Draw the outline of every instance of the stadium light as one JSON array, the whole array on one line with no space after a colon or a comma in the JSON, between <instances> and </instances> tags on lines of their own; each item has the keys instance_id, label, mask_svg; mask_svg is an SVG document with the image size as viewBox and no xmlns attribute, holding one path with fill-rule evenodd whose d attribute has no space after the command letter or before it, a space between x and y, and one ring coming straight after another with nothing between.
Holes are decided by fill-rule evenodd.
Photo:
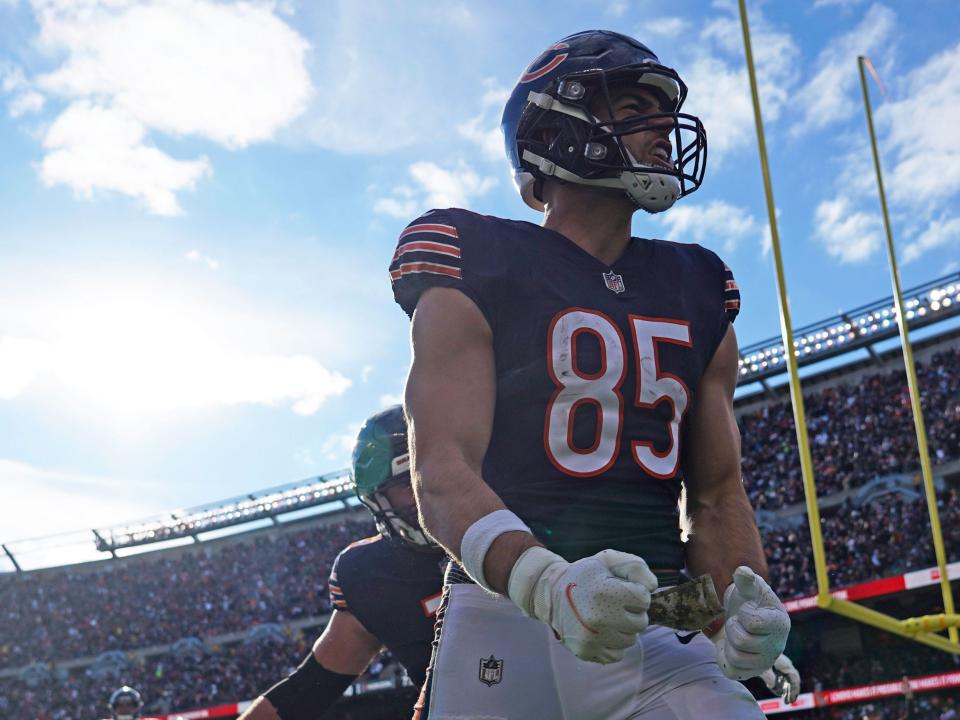
<instances>
[{"instance_id":1,"label":"stadium light","mask_svg":"<svg viewBox=\"0 0 960 720\"><path fill-rule=\"evenodd\" d=\"M799 366L804 366L884 340L898 336L893 300L891 296L796 330L793 345ZM905 292L904 315L913 330L960 315L960 271L926 283ZM783 354L783 340L778 336L742 348L739 364L739 383L744 384L761 380L786 371L787 363L776 359Z\"/></svg>"},{"instance_id":2,"label":"stadium light","mask_svg":"<svg viewBox=\"0 0 960 720\"><path fill-rule=\"evenodd\" d=\"M263 490L246 496L233 498L186 510L177 510L161 518L153 518L110 528L98 528L95 532L97 550L112 552L119 549L192 536L202 533L265 518L274 518L283 514L354 496L354 485L349 470L342 470L309 479Z\"/></svg>"}]
</instances>

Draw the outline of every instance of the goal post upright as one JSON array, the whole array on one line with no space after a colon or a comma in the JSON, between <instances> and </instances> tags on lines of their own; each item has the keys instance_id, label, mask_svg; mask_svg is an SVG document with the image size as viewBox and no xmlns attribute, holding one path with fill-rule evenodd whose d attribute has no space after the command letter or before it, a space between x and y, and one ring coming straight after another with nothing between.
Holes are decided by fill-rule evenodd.
<instances>
[{"instance_id":1,"label":"goal post upright","mask_svg":"<svg viewBox=\"0 0 960 720\"><path fill-rule=\"evenodd\" d=\"M828 607L831 601L819 512L810 446L807 431L801 383L798 372L797 352L793 337L793 332L774 201L752 51L745 0L738 0L757 136L777 283L781 331L789 375L789 385L798 443L799 456L812 543L817 584L817 602L820 607Z\"/></svg>"},{"instance_id":2,"label":"goal post upright","mask_svg":"<svg viewBox=\"0 0 960 720\"><path fill-rule=\"evenodd\" d=\"M888 210L865 70L869 69L879 85L879 78L869 59L862 55L858 57L859 74L883 220L896 317L899 328L921 466L921 471L931 526L936 560L940 575L940 584L944 610L947 617L955 614L953 596L948 575L946 555L938 509L928 444L920 397L920 391L904 307L899 271ZM956 644L959 638L956 625L950 624L948 631L950 640Z\"/></svg>"},{"instance_id":3,"label":"goal post upright","mask_svg":"<svg viewBox=\"0 0 960 720\"><path fill-rule=\"evenodd\" d=\"M861 58L860 66L878 181L880 188L896 303L897 320L900 327L921 456L925 485L943 596L945 613L902 620L857 603L834 597L830 592L810 445L806 425L802 389L798 371L797 351L795 347L770 173L748 22L746 0L738 0L756 129L778 291L781 329L789 375L789 386L797 437L806 508L809 523L817 586L817 605L825 610L956 655L960 655L960 644L957 640L957 628L960 624L960 615L955 614L947 570L931 469L917 387L917 379L907 333L906 319L902 307L902 297L883 189ZM948 630L949 637L944 637L935 631Z\"/></svg>"}]
</instances>

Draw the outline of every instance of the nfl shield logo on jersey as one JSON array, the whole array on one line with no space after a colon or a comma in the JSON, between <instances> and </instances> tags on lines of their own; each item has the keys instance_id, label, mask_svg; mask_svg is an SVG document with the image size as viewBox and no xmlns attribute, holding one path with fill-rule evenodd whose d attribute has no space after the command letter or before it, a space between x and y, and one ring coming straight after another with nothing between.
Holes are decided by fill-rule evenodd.
<instances>
[{"instance_id":1,"label":"nfl shield logo on jersey","mask_svg":"<svg viewBox=\"0 0 960 720\"><path fill-rule=\"evenodd\" d=\"M611 271L603 273L603 278L607 288L617 294L623 293L625 291L625 287L623 279L621 275L614 273L611 269Z\"/></svg>"},{"instance_id":2,"label":"nfl shield logo on jersey","mask_svg":"<svg viewBox=\"0 0 960 720\"><path fill-rule=\"evenodd\" d=\"M496 659L491 653L490 657L485 659L481 658L479 668L479 680L489 687L502 681L503 659Z\"/></svg>"}]
</instances>

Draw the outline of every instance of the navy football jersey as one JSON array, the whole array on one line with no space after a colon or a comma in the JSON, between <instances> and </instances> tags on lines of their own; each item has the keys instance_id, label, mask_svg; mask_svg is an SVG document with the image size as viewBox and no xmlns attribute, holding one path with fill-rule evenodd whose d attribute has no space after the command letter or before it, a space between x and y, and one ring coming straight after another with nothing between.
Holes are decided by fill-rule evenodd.
<instances>
[{"instance_id":1,"label":"navy football jersey","mask_svg":"<svg viewBox=\"0 0 960 720\"><path fill-rule=\"evenodd\" d=\"M523 519L546 546L571 561L611 548L640 555L663 582L672 582L684 563L678 513L682 476L680 448L690 408L705 369L739 309L740 297L731 272L714 253L698 245L632 237L623 256L612 266L605 265L563 235L531 223L505 220L456 209L430 211L403 230L390 269L395 299L411 317L421 293L434 286L454 287L474 300L492 329L496 370L496 408L490 444L483 463L482 476L511 510Z\"/></svg>"},{"instance_id":2,"label":"navy football jersey","mask_svg":"<svg viewBox=\"0 0 960 720\"><path fill-rule=\"evenodd\" d=\"M352 543L339 553L330 573L329 588L331 601L336 610L353 614L363 627L389 649L405 668L412 681L418 686L423 683L431 652L434 618L441 597L442 579L446 556L441 552L432 552L414 549L400 541L378 535Z\"/></svg>"}]
</instances>

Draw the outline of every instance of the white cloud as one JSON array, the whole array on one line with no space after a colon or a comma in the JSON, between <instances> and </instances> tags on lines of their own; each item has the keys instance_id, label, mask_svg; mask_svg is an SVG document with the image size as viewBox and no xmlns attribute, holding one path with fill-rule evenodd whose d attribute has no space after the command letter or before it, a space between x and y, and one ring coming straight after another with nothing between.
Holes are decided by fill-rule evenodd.
<instances>
[{"instance_id":1,"label":"white cloud","mask_svg":"<svg viewBox=\"0 0 960 720\"><path fill-rule=\"evenodd\" d=\"M960 218L954 217L952 218L935 220L914 240L908 243L903 249L903 263L909 263L915 261L928 251L934 248L950 244L960 244Z\"/></svg>"},{"instance_id":2,"label":"white cloud","mask_svg":"<svg viewBox=\"0 0 960 720\"><path fill-rule=\"evenodd\" d=\"M622 17L628 9L628 3L624 0L613 0L606 8L604 12L608 16L616 18Z\"/></svg>"},{"instance_id":3,"label":"white cloud","mask_svg":"<svg viewBox=\"0 0 960 720\"><path fill-rule=\"evenodd\" d=\"M499 86L495 80L489 78L484 81L485 90L481 97L481 110L477 115L457 127L458 133L463 137L473 142L479 146L485 157L492 160L499 160L505 158L504 141L499 126L502 110L511 92L510 88Z\"/></svg>"},{"instance_id":4,"label":"white cloud","mask_svg":"<svg viewBox=\"0 0 960 720\"><path fill-rule=\"evenodd\" d=\"M366 384L375 371L375 366L368 364L362 367L361 372L361 381Z\"/></svg>"},{"instance_id":5,"label":"white cloud","mask_svg":"<svg viewBox=\"0 0 960 720\"><path fill-rule=\"evenodd\" d=\"M677 36L689 27L689 22L682 18L678 17L662 17L645 22L637 33L637 37L641 37L648 33L668 38L672 38Z\"/></svg>"},{"instance_id":6,"label":"white cloud","mask_svg":"<svg viewBox=\"0 0 960 720\"><path fill-rule=\"evenodd\" d=\"M204 262L210 269L215 271L219 269L220 265L219 261L209 256L203 254L196 250L191 250L184 255L191 262Z\"/></svg>"},{"instance_id":7,"label":"white cloud","mask_svg":"<svg viewBox=\"0 0 960 720\"><path fill-rule=\"evenodd\" d=\"M258 335L253 342L248 337L261 321L252 309L239 305L227 312L218 304L204 304L200 298L162 288L105 287L93 291L71 291L70 302L51 301L49 307L35 305L25 298L19 304L33 329L0 336L0 398L13 399L33 390L55 391L63 405L90 408L99 417L148 417L207 408L226 407L244 404L290 408L295 414L312 415L328 398L341 395L352 385L350 380L312 355L295 351L264 353L257 350L265 345L275 347L279 340ZM230 328L247 328L244 337Z\"/></svg>"},{"instance_id":8,"label":"white cloud","mask_svg":"<svg viewBox=\"0 0 960 720\"><path fill-rule=\"evenodd\" d=\"M28 113L40 112L44 105L46 99L29 84L21 67L0 64L0 77L2 81L0 85L5 93L11 96L9 103L8 113L10 117L16 118Z\"/></svg>"},{"instance_id":9,"label":"white cloud","mask_svg":"<svg viewBox=\"0 0 960 720\"><path fill-rule=\"evenodd\" d=\"M27 568L46 564L91 559L96 555L88 528L112 525L118 521L155 514L162 500L159 491L149 483L131 478L110 478L40 467L12 459L0 458L0 487L17 488L17 492L6 493L0 508L0 525L3 529L5 543L21 538L32 538L38 535L37 517L42 511L44 528L58 527L63 531L87 529L82 538L77 537L77 545L67 548L58 545L44 552L40 543L12 543L15 553L22 550L23 554L18 559Z\"/></svg>"},{"instance_id":10,"label":"white cloud","mask_svg":"<svg viewBox=\"0 0 960 720\"><path fill-rule=\"evenodd\" d=\"M12 399L27 391L31 385L48 380L59 384L66 393L85 399L89 403L121 414L142 415L246 404L289 406L296 415L313 415L327 398L344 394L352 382L338 372L328 370L315 358L304 355L260 355L246 354L205 341L200 337L168 327L156 328L151 322L139 328L123 322L110 322L91 336L90 331L55 342L44 342L34 338L0 337L0 371L6 373L0 389L0 399Z\"/></svg>"},{"instance_id":11,"label":"white cloud","mask_svg":"<svg viewBox=\"0 0 960 720\"><path fill-rule=\"evenodd\" d=\"M48 355L48 350L45 344L39 341L30 339L13 337L0 337L0 399L10 399L19 395L30 385L45 368Z\"/></svg>"},{"instance_id":12,"label":"white cloud","mask_svg":"<svg viewBox=\"0 0 960 720\"><path fill-rule=\"evenodd\" d=\"M116 0L88 0L84 2L34 0L41 49L64 59L58 68L32 79L32 86L50 96L69 100L66 110L54 121L44 141L48 153L39 166L45 184L64 184L89 197L96 190L113 191L143 199L152 213L171 215L181 211L175 194L195 187L197 180L210 171L207 159L177 160L150 143L151 133L207 139L233 149L269 139L305 109L312 89L304 62L309 45L263 3L222 4L208 0L160 0L147 4ZM36 106L37 100L21 101L23 111Z\"/></svg>"},{"instance_id":13,"label":"white cloud","mask_svg":"<svg viewBox=\"0 0 960 720\"><path fill-rule=\"evenodd\" d=\"M336 462L340 464L349 464L352 451L363 422L350 423L344 431L332 434L321 445L320 452L325 460L329 462Z\"/></svg>"},{"instance_id":14,"label":"white cloud","mask_svg":"<svg viewBox=\"0 0 960 720\"><path fill-rule=\"evenodd\" d=\"M829 255L844 263L855 263L867 260L882 244L880 216L852 210L850 199L843 195L832 200L821 202L815 210L815 236L824 247Z\"/></svg>"},{"instance_id":15,"label":"white cloud","mask_svg":"<svg viewBox=\"0 0 960 720\"><path fill-rule=\"evenodd\" d=\"M32 90L28 90L14 97L9 104L9 115L13 118L17 118L25 114L39 112L43 107L45 103L45 98L39 93Z\"/></svg>"},{"instance_id":16,"label":"white cloud","mask_svg":"<svg viewBox=\"0 0 960 720\"><path fill-rule=\"evenodd\" d=\"M182 212L176 196L179 191L194 188L198 180L211 172L209 161L204 157L189 161L176 160L148 143L146 139L146 128L137 120L123 110L92 105L86 101L78 101L70 105L56 120L48 130L43 144L47 152L39 165L39 175L46 186L65 184L82 196L89 198L98 190L113 191L143 200L151 212L160 215L176 215Z\"/></svg>"},{"instance_id":17,"label":"white cloud","mask_svg":"<svg viewBox=\"0 0 960 720\"><path fill-rule=\"evenodd\" d=\"M901 85L908 91L900 100L883 102L876 112L878 126L883 134L881 146L893 152L895 163L886 182L892 201L913 209L943 201L960 191L960 136L956 133L960 125L960 43L934 56L920 67L910 72Z\"/></svg>"},{"instance_id":18,"label":"white cloud","mask_svg":"<svg viewBox=\"0 0 960 720\"><path fill-rule=\"evenodd\" d=\"M801 116L791 129L791 133L796 136L812 130L822 129L836 122L847 120L855 113L860 112L861 104L853 99L858 83L856 61L857 55L869 55L888 45L896 25L896 15L891 9L876 3L869 9L861 22L851 31L833 39L820 53L815 63L816 73L797 91L792 103Z\"/></svg>"},{"instance_id":19,"label":"white cloud","mask_svg":"<svg viewBox=\"0 0 960 720\"><path fill-rule=\"evenodd\" d=\"M712 55L701 49L682 74L691 91L684 110L701 118L708 132L711 163L721 163L729 153L754 142L755 132L749 81L745 65L740 24L736 17L719 17L709 22L701 33L702 39L715 45L723 55ZM778 119L798 76L797 66L798 46L790 34L776 29L757 11L752 18L752 43L764 118L771 123Z\"/></svg>"},{"instance_id":20,"label":"white cloud","mask_svg":"<svg viewBox=\"0 0 960 720\"><path fill-rule=\"evenodd\" d=\"M384 394L380 396L379 401L381 407L384 408L390 407L396 405L402 405L404 401L404 394L402 390L400 392L392 394Z\"/></svg>"},{"instance_id":21,"label":"white cloud","mask_svg":"<svg viewBox=\"0 0 960 720\"><path fill-rule=\"evenodd\" d=\"M723 201L715 200L706 205L682 205L674 207L670 213L659 216L663 225L669 230L665 238L669 240L700 243L708 247L722 249L723 253L728 254L735 251L741 241L754 234L760 240L761 230L755 218L747 210L732 205Z\"/></svg>"},{"instance_id":22,"label":"white cloud","mask_svg":"<svg viewBox=\"0 0 960 720\"><path fill-rule=\"evenodd\" d=\"M308 110L297 125L297 132L319 147L341 153L383 155L425 140L435 143L438 136L448 136L461 116L462 92L460 84L473 78L478 68L476 53L463 52L463 48L486 33L481 5L473 4L410 2L400 6L389 0L340 0L314 4L318 39L311 61L311 72L319 85ZM437 77L458 78L438 93ZM457 45L460 52L452 52L450 43ZM411 52L411 42L416 42L416 52Z\"/></svg>"},{"instance_id":23,"label":"white cloud","mask_svg":"<svg viewBox=\"0 0 960 720\"><path fill-rule=\"evenodd\" d=\"M418 161L409 166L409 174L418 187L413 193L408 186L400 186L394 193L400 197L378 199L374 205L375 212L407 220L430 208L461 207L467 206L472 198L484 195L497 184L497 179L492 177L482 177L461 160L454 169L445 169L434 163L425 161Z\"/></svg>"},{"instance_id":24,"label":"white cloud","mask_svg":"<svg viewBox=\"0 0 960 720\"><path fill-rule=\"evenodd\" d=\"M375 203L373 208L374 212L399 219L413 219L418 213L418 209L422 208L422 204L414 200L399 200L395 198L380 198Z\"/></svg>"},{"instance_id":25,"label":"white cloud","mask_svg":"<svg viewBox=\"0 0 960 720\"><path fill-rule=\"evenodd\" d=\"M960 126L960 43L937 54L899 79L885 100L877 99L875 116L879 146L884 156L885 186L894 220L899 216L905 217L903 235L914 238L905 245L904 260L909 263L929 251L949 243L956 226L953 221L943 219L952 213L950 206L960 189L960 145L949 140ZM871 151L864 128L854 133L839 137L846 151L839 157L840 171L836 184L849 210L860 201L876 204L877 190Z\"/></svg>"}]
</instances>

